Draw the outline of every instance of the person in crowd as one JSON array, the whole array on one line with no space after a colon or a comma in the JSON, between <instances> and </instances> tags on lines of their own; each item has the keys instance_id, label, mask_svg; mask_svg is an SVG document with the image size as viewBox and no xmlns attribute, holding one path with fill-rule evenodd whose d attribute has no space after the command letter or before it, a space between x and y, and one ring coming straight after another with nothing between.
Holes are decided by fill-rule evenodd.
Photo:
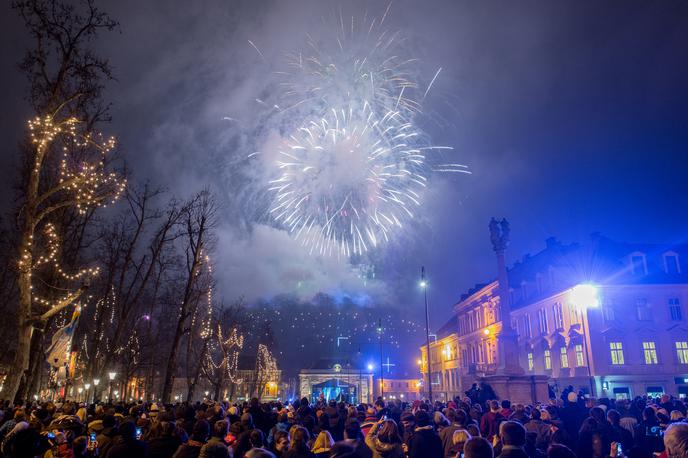
<instances>
[{"instance_id":1,"label":"person in crowd","mask_svg":"<svg viewBox=\"0 0 688 458\"><path fill-rule=\"evenodd\" d=\"M146 458L148 454L147 444L136 438L136 425L131 421L124 421L119 427L119 432L103 458Z\"/></svg>"},{"instance_id":2,"label":"person in crowd","mask_svg":"<svg viewBox=\"0 0 688 458\"><path fill-rule=\"evenodd\" d=\"M500 423L505 420L504 416L501 413L501 407L497 400L493 400L488 403L489 407L489 411L481 417L480 427L481 435L491 441L498 432Z\"/></svg>"},{"instance_id":3,"label":"person in crowd","mask_svg":"<svg viewBox=\"0 0 688 458\"><path fill-rule=\"evenodd\" d=\"M348 444L352 447L357 458L372 458L372 452L366 443L365 438L362 432L359 421L355 418L350 418L345 421L344 436L344 442Z\"/></svg>"},{"instance_id":4,"label":"person in crowd","mask_svg":"<svg viewBox=\"0 0 688 458\"><path fill-rule=\"evenodd\" d=\"M662 430L654 408L649 406L642 409L642 420L636 426L634 432L634 437L635 445L647 453L661 452L664 448L661 435Z\"/></svg>"},{"instance_id":5,"label":"person in crowd","mask_svg":"<svg viewBox=\"0 0 688 458\"><path fill-rule=\"evenodd\" d=\"M547 451L547 458L577 458L575 453L570 449L566 446L562 444L552 444Z\"/></svg>"},{"instance_id":6,"label":"person in crowd","mask_svg":"<svg viewBox=\"0 0 688 458\"><path fill-rule=\"evenodd\" d=\"M270 451L278 458L282 458L285 453L288 449L290 440L289 433L288 431L277 431L273 437L273 442L270 447Z\"/></svg>"},{"instance_id":7,"label":"person in crowd","mask_svg":"<svg viewBox=\"0 0 688 458\"><path fill-rule=\"evenodd\" d=\"M274 436L278 431L282 431L287 432L291 426L289 422L288 413L285 411L279 413L277 418L277 422L270 430L267 440L267 445L271 447L274 443Z\"/></svg>"},{"instance_id":8,"label":"person in crowd","mask_svg":"<svg viewBox=\"0 0 688 458\"><path fill-rule=\"evenodd\" d=\"M464 426L457 422L456 414L456 410L452 408L446 408L446 417L449 424L440 431L439 432L439 437L442 442L445 458L453 458L456 454L456 445L453 437L455 432L459 430L463 430Z\"/></svg>"},{"instance_id":9,"label":"person in crowd","mask_svg":"<svg viewBox=\"0 0 688 458\"><path fill-rule=\"evenodd\" d=\"M210 441L202 446L199 454L199 458L230 458L230 454L229 450L225 444L221 442L217 441Z\"/></svg>"},{"instance_id":10,"label":"person in crowd","mask_svg":"<svg viewBox=\"0 0 688 458\"><path fill-rule=\"evenodd\" d=\"M449 457L453 458L460 457L463 451L465 444L471 437L470 433L464 429L455 430L452 436L452 446L448 454L445 449L445 458Z\"/></svg>"},{"instance_id":11,"label":"person in crowd","mask_svg":"<svg viewBox=\"0 0 688 458\"><path fill-rule=\"evenodd\" d=\"M423 410L419 410L415 416L416 426L410 439L408 446L408 454L409 458L431 458L443 456L443 450L442 443L431 422L430 414Z\"/></svg>"},{"instance_id":12,"label":"person in crowd","mask_svg":"<svg viewBox=\"0 0 688 458\"><path fill-rule=\"evenodd\" d=\"M520 423L513 421L504 421L499 426L499 442L501 445L501 452L499 455L500 458L528 458L528 455L525 450L526 442L526 430Z\"/></svg>"},{"instance_id":13,"label":"person in crowd","mask_svg":"<svg viewBox=\"0 0 688 458\"><path fill-rule=\"evenodd\" d=\"M297 425L290 430L290 436L291 440L289 448L283 455L284 458L315 458L315 455L312 453L308 444L310 437L307 429ZM304 407L302 403L300 407ZM234 455L238 458L240 457Z\"/></svg>"},{"instance_id":14,"label":"person in crowd","mask_svg":"<svg viewBox=\"0 0 688 458\"><path fill-rule=\"evenodd\" d=\"M171 414L167 412L162 412L157 417L158 420L151 429L151 433L148 439L149 454L149 458L165 458L173 455L183 442L187 440L186 434L177 427L175 417Z\"/></svg>"},{"instance_id":15,"label":"person in crowd","mask_svg":"<svg viewBox=\"0 0 688 458\"><path fill-rule=\"evenodd\" d=\"M173 458L198 458L201 449L206 443L210 434L210 424L205 420L197 420L193 427L191 435L186 443L181 444L173 456Z\"/></svg>"},{"instance_id":16,"label":"person in crowd","mask_svg":"<svg viewBox=\"0 0 688 458\"><path fill-rule=\"evenodd\" d=\"M611 427L609 440L612 442L617 442L622 444L622 450L630 450L633 446L633 437L630 431L622 427L620 423L622 416L616 409L610 409L607 413L607 419Z\"/></svg>"},{"instance_id":17,"label":"person in crowd","mask_svg":"<svg viewBox=\"0 0 688 458\"><path fill-rule=\"evenodd\" d=\"M476 438L475 436L465 442L464 449L464 458L494 458L494 453L493 448L489 441L484 438L477 436Z\"/></svg>"},{"instance_id":18,"label":"person in crowd","mask_svg":"<svg viewBox=\"0 0 688 458\"><path fill-rule=\"evenodd\" d=\"M688 458L688 423L673 423L669 425L664 433L663 442L665 449L664 453L667 458Z\"/></svg>"},{"instance_id":19,"label":"person in crowd","mask_svg":"<svg viewBox=\"0 0 688 458\"><path fill-rule=\"evenodd\" d=\"M382 419L370 427L365 438L365 443L372 453L372 458L404 458L405 456L401 438L395 421Z\"/></svg>"},{"instance_id":20,"label":"person in crowd","mask_svg":"<svg viewBox=\"0 0 688 458\"><path fill-rule=\"evenodd\" d=\"M537 408L533 408L531 411L531 417L524 425L527 433L535 433L535 447L539 450L546 451L551 438L552 431L551 426L545 423L541 419L541 411Z\"/></svg>"}]
</instances>

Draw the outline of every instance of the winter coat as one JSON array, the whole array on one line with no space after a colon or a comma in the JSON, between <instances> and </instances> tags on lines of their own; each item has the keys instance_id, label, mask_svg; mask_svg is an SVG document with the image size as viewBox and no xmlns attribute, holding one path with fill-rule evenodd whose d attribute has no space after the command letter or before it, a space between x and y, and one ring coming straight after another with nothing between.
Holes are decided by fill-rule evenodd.
<instances>
[{"instance_id":1,"label":"winter coat","mask_svg":"<svg viewBox=\"0 0 688 458\"><path fill-rule=\"evenodd\" d=\"M444 454L442 443L440 439L431 426L425 426L416 428L409 444L409 458L433 458L442 457Z\"/></svg>"},{"instance_id":2,"label":"winter coat","mask_svg":"<svg viewBox=\"0 0 688 458\"><path fill-rule=\"evenodd\" d=\"M107 452L112 445L118 433L117 427L109 427L104 429L96 436L96 440L98 444L98 448L100 456L105 456Z\"/></svg>"},{"instance_id":3,"label":"winter coat","mask_svg":"<svg viewBox=\"0 0 688 458\"><path fill-rule=\"evenodd\" d=\"M490 411L483 415L480 424L480 429L481 435L487 439L488 441L492 441L493 437L498 434L499 430L499 423L505 419L499 412L494 412Z\"/></svg>"},{"instance_id":4,"label":"winter coat","mask_svg":"<svg viewBox=\"0 0 688 458\"><path fill-rule=\"evenodd\" d=\"M504 446L503 445L501 454L496 458L529 458L529 456L522 447Z\"/></svg>"},{"instance_id":5,"label":"winter coat","mask_svg":"<svg viewBox=\"0 0 688 458\"><path fill-rule=\"evenodd\" d=\"M125 440L119 435L113 442L109 449L103 458L144 458L148 457L148 449L146 443L139 440L133 439Z\"/></svg>"},{"instance_id":6,"label":"winter coat","mask_svg":"<svg viewBox=\"0 0 688 458\"><path fill-rule=\"evenodd\" d=\"M149 458L167 458L172 456L177 450L182 443L180 439L176 436L162 436L151 439L148 443L149 449Z\"/></svg>"},{"instance_id":7,"label":"winter coat","mask_svg":"<svg viewBox=\"0 0 688 458\"><path fill-rule=\"evenodd\" d=\"M377 436L377 429L371 427L368 432L365 438L365 443L371 451L373 458L404 458L404 451L401 443L385 443L379 440Z\"/></svg>"},{"instance_id":8,"label":"winter coat","mask_svg":"<svg viewBox=\"0 0 688 458\"><path fill-rule=\"evenodd\" d=\"M456 449L453 443L453 436L454 432L460 429L464 429L463 427L455 423L442 429L439 434L440 439L442 442L444 453L444 458L454 458L456 455Z\"/></svg>"},{"instance_id":9,"label":"winter coat","mask_svg":"<svg viewBox=\"0 0 688 458\"><path fill-rule=\"evenodd\" d=\"M547 424L540 420L533 419L529 421L524 425L526 432L535 433L536 435L536 446L538 449L545 450L547 449L550 440L551 434L551 425Z\"/></svg>"},{"instance_id":10,"label":"winter coat","mask_svg":"<svg viewBox=\"0 0 688 458\"><path fill-rule=\"evenodd\" d=\"M193 440L189 440L188 442L179 446L177 450L173 456L173 458L198 458L201 449L204 443Z\"/></svg>"},{"instance_id":11,"label":"winter coat","mask_svg":"<svg viewBox=\"0 0 688 458\"><path fill-rule=\"evenodd\" d=\"M307 448L301 450L291 449L287 450L283 455L283 458L315 458L315 455ZM239 457L235 455L235 458L242 458L244 457Z\"/></svg>"}]
</instances>

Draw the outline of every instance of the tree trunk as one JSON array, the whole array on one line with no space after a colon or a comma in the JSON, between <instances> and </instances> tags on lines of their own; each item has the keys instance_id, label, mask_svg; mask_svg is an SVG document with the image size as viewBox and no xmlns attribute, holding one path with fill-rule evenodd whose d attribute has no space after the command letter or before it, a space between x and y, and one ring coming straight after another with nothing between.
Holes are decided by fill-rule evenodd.
<instances>
[{"instance_id":1,"label":"tree trunk","mask_svg":"<svg viewBox=\"0 0 688 458\"><path fill-rule=\"evenodd\" d=\"M40 373L42 366L44 328L34 326L31 338L29 362L29 366L27 372L27 376L22 379L17 397L23 399L29 399L32 392L35 393L37 386L37 382L40 377Z\"/></svg>"},{"instance_id":2,"label":"tree trunk","mask_svg":"<svg viewBox=\"0 0 688 458\"><path fill-rule=\"evenodd\" d=\"M22 379L29 368L29 362L32 331L31 286L31 268L33 261L32 250L24 247L30 247L33 236L33 219L28 216L33 213L34 206L27 204L27 215L24 225L24 229L20 247L18 251L22 261L18 274L17 280L19 291L18 330L18 341L11 368L3 385L3 394L6 399L15 400ZM37 189L32 181L28 187L31 196L31 190L36 189L32 196L36 195ZM33 200L26 199L32 203Z\"/></svg>"},{"instance_id":3,"label":"tree trunk","mask_svg":"<svg viewBox=\"0 0 688 458\"><path fill-rule=\"evenodd\" d=\"M170 403L171 392L176 374L177 362L177 351L183 334L185 318L185 308L183 303L180 316L178 320L167 364L165 375L163 390L161 398L164 403Z\"/></svg>"}]
</instances>

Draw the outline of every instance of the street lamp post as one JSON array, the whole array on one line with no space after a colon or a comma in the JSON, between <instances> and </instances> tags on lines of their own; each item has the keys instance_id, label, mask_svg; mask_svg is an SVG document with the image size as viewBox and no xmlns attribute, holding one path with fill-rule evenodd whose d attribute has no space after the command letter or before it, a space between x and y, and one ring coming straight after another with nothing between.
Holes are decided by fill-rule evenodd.
<instances>
[{"instance_id":1,"label":"street lamp post","mask_svg":"<svg viewBox=\"0 0 688 458\"><path fill-rule=\"evenodd\" d=\"M380 395L384 400L384 383L383 362L383 345L382 336L383 330L381 322L381 319L379 319L377 330L379 335L380 357Z\"/></svg>"},{"instance_id":2,"label":"street lamp post","mask_svg":"<svg viewBox=\"0 0 688 458\"><path fill-rule=\"evenodd\" d=\"M84 384L85 392L85 398L87 405L90 401L90 383L86 383Z\"/></svg>"},{"instance_id":3,"label":"street lamp post","mask_svg":"<svg viewBox=\"0 0 688 458\"><path fill-rule=\"evenodd\" d=\"M423 265L421 268L421 280L420 285L423 290L424 294L425 315L426 329L426 341L427 363L428 385L428 394L429 400L432 404L432 390L431 367L431 355L430 351L429 328L429 316L427 294L427 282L425 278L425 269ZM422 371L422 365L421 368Z\"/></svg>"},{"instance_id":4,"label":"street lamp post","mask_svg":"<svg viewBox=\"0 0 688 458\"><path fill-rule=\"evenodd\" d=\"M368 363L367 368L370 374L372 375L372 371L374 368L373 364ZM374 389L374 382L373 385L369 387L369 390L368 397L370 403L371 397L370 389Z\"/></svg>"},{"instance_id":5,"label":"street lamp post","mask_svg":"<svg viewBox=\"0 0 688 458\"><path fill-rule=\"evenodd\" d=\"M112 394L113 382L116 377L117 373L114 371L112 371L108 373L109 383L108 397L109 403L112 403Z\"/></svg>"},{"instance_id":6,"label":"street lamp post","mask_svg":"<svg viewBox=\"0 0 688 458\"><path fill-rule=\"evenodd\" d=\"M570 303L581 312L583 332L583 342L587 369L590 386L590 396L592 397L595 391L594 380L591 369L592 356L587 342L590 331L589 322L586 311L590 308L597 308L600 304L598 290L594 285L588 284L581 284L572 288L569 297Z\"/></svg>"},{"instance_id":7,"label":"street lamp post","mask_svg":"<svg viewBox=\"0 0 688 458\"><path fill-rule=\"evenodd\" d=\"M96 378L94 379L93 380L94 391L93 394L93 400L95 404L97 392L97 388L100 382L100 379Z\"/></svg>"}]
</instances>

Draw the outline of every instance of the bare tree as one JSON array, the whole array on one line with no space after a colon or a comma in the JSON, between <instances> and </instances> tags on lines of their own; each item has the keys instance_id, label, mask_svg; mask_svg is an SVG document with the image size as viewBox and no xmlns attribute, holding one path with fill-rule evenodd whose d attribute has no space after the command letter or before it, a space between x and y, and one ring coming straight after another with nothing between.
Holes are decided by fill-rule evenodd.
<instances>
[{"instance_id":1,"label":"bare tree","mask_svg":"<svg viewBox=\"0 0 688 458\"><path fill-rule=\"evenodd\" d=\"M205 257L212 244L212 231L216 222L216 205L210 191L204 190L191 200L184 208L185 241L185 268L183 272L183 282L184 286L176 313L176 326L172 341L166 368L162 396L163 402L169 402L177 369L180 344L183 336L191 330L191 320L194 310L199 298L203 293L202 287L199 289L199 276L205 261Z\"/></svg>"}]
</instances>

